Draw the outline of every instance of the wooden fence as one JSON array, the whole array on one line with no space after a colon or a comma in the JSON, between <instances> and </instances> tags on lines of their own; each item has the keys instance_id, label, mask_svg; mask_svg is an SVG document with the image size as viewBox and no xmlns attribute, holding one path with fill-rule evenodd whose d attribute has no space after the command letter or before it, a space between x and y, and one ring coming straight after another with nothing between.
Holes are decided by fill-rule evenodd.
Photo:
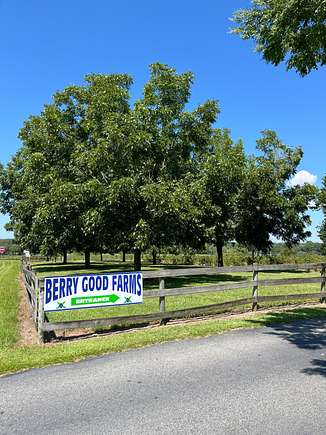
<instances>
[{"instance_id":1,"label":"wooden fence","mask_svg":"<svg viewBox=\"0 0 326 435\"><path fill-rule=\"evenodd\" d=\"M43 342L45 336L52 332L60 330L106 327L114 325L126 325L159 321L163 324L171 319L184 318L198 315L209 314L222 310L250 304L253 310L257 310L260 302L283 300L287 301L305 299L318 299L322 302L326 301L325 283L326 279L326 264L291 264L239 266L212 268L189 267L180 269L163 269L143 272L143 279L158 279L158 289L144 291L144 298L159 298L159 311L147 314L71 321L49 322L44 310L44 279L39 279L25 260L22 261L22 269L24 282L30 304L31 312L38 332L39 342ZM208 305L170 311L166 311L166 297L173 296L180 296L211 292L220 292L251 287L251 294L246 298ZM165 280L169 278L205 275L206 276L241 272L252 272L252 279L230 283L201 286L174 288L165 288ZM259 287L320 283L320 291L312 293L260 296ZM320 277L269 279L259 280L259 272L280 271L309 271L316 270L320 271Z\"/></svg>"},{"instance_id":2,"label":"wooden fence","mask_svg":"<svg viewBox=\"0 0 326 435\"><path fill-rule=\"evenodd\" d=\"M39 308L38 308L40 296L40 281L36 275L32 270L32 268L28 260L23 255L21 266L22 275L24 286L26 291L32 318L37 328L37 326L39 315Z\"/></svg>"}]
</instances>

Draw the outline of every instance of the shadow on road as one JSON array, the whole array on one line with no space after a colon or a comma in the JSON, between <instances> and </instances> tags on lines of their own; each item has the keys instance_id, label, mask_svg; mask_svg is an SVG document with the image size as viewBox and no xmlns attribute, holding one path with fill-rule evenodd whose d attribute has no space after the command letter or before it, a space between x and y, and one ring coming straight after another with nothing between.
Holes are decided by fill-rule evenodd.
<instances>
[{"instance_id":1,"label":"shadow on road","mask_svg":"<svg viewBox=\"0 0 326 435\"><path fill-rule=\"evenodd\" d=\"M273 332L268 333L275 335L280 336L298 347L302 349L308 349L313 350L320 349L324 349L326 345L326 335L324 335L325 329L325 319L316 319L307 321L300 322L296 322L292 324L279 325L269 325L273 328Z\"/></svg>"},{"instance_id":2,"label":"shadow on road","mask_svg":"<svg viewBox=\"0 0 326 435\"><path fill-rule=\"evenodd\" d=\"M278 323L282 321L282 316L286 322L286 313L271 313L270 316L267 327L272 329L267 332L270 334L278 336L301 349L316 350L320 350L322 355L324 349L326 358L326 320L325 318L301 320L291 323ZM302 370L302 373L309 375L320 375L326 377L326 359L313 359L310 361L312 366ZM318 315L319 311L321 315L325 316L325 309L319 308L305 308L306 314Z\"/></svg>"},{"instance_id":3,"label":"shadow on road","mask_svg":"<svg viewBox=\"0 0 326 435\"><path fill-rule=\"evenodd\" d=\"M306 368L302 370L302 373L304 373L308 375L321 375L325 377L326 377L326 360L316 359L315 359L311 361L312 367Z\"/></svg>"}]
</instances>

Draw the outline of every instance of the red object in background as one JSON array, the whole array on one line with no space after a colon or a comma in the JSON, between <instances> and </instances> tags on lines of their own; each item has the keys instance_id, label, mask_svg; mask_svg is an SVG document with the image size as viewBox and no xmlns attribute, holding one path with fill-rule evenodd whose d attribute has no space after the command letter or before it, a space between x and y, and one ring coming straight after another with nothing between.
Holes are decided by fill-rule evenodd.
<instances>
[{"instance_id":1,"label":"red object in background","mask_svg":"<svg viewBox=\"0 0 326 435\"><path fill-rule=\"evenodd\" d=\"M7 253L6 252L6 248L4 247L0 247L0 255Z\"/></svg>"}]
</instances>

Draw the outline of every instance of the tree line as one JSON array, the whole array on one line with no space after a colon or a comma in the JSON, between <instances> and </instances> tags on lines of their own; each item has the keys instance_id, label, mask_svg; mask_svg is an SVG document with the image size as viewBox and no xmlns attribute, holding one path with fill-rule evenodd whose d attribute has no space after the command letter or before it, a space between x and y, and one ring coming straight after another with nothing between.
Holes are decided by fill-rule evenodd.
<instances>
[{"instance_id":1,"label":"tree line","mask_svg":"<svg viewBox=\"0 0 326 435\"><path fill-rule=\"evenodd\" d=\"M88 74L83 85L68 87L54 95L51 103L45 105L39 115L29 117L19 133L22 146L8 164L0 166L1 211L11 217L6 229L14 231L16 241L25 249L49 255L61 253L66 261L68 252L74 250L85 252L85 265L90 266L90 252L134 252L134 269L141 270L141 251L150 250L155 254L167 246L201 248L208 243L216 247L219 267L223 265L223 248L231 239L255 252L268 252L275 237L290 246L304 240L310 235L306 228L310 221L308 210L317 193L316 188L310 185L293 186L290 182L302 158L302 149L289 147L282 142L274 131L264 129L256 145L255 155L246 155L242 141L233 142L229 130L214 127L220 111L217 100L209 100L190 110L189 105L194 78L191 72L180 73L165 64L156 63L150 66L150 78L144 86L142 97L131 103L132 77L126 74Z\"/></svg>"}]
</instances>

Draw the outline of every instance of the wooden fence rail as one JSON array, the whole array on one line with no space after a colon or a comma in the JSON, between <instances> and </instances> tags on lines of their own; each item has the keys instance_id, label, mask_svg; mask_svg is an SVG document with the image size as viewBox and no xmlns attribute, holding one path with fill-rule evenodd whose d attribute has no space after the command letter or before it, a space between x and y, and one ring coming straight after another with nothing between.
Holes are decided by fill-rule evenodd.
<instances>
[{"instance_id":1,"label":"wooden fence rail","mask_svg":"<svg viewBox=\"0 0 326 435\"><path fill-rule=\"evenodd\" d=\"M26 290L29 303L30 311L35 324L37 323L38 319L38 310L39 288L39 281L35 273L31 270L31 266L24 255L22 258L21 268L24 285Z\"/></svg>"},{"instance_id":2,"label":"wooden fence rail","mask_svg":"<svg viewBox=\"0 0 326 435\"><path fill-rule=\"evenodd\" d=\"M53 322L49 322L45 315L43 307L44 299L44 279L38 279L27 262L23 260L22 265L23 279L30 303L32 315L38 331L39 341L43 342L45 334L51 331L86 328L93 328L116 325L124 325L159 321L164 325L168 320L212 313L222 310L251 304L253 310L259 309L259 302L283 300L318 299L323 303L326 299L326 264L293 264L238 266L215 268L199 268L187 267L179 269L148 271L143 272L143 279L158 279L158 289L145 290L144 298L159 298L158 312L146 314L84 320ZM231 300L226 302L171 311L166 311L166 296L180 296L212 292L219 292L246 288L251 288L251 295L246 298ZM167 278L207 275L216 275L240 272L252 272L252 279L248 280L219 284L174 288L166 288L165 282ZM259 296L259 289L263 287L320 283L320 292L297 294L284 294L268 296ZM269 279L259 279L259 272L299 271L320 270L320 277Z\"/></svg>"}]
</instances>

